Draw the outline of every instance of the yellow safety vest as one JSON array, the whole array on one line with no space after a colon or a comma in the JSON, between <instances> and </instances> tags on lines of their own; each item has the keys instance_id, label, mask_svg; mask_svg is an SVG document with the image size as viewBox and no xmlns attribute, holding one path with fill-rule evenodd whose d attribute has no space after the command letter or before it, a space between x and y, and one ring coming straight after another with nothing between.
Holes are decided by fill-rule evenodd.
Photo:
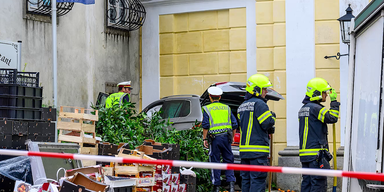
<instances>
[{"instance_id":1,"label":"yellow safety vest","mask_svg":"<svg viewBox=\"0 0 384 192\"><path fill-rule=\"evenodd\" d=\"M114 105L118 105L117 104L121 105L123 101L123 99L127 94L127 93L121 92L116 92L118 93L114 93L109 96L106 100L106 108L110 108ZM129 99L130 101L130 95L128 94Z\"/></svg>"},{"instance_id":2,"label":"yellow safety vest","mask_svg":"<svg viewBox=\"0 0 384 192\"><path fill-rule=\"evenodd\" d=\"M215 102L203 107L203 110L208 114L209 118L210 126L209 133L212 134L217 134L225 132L232 129L231 118L231 109L227 105L217 102Z\"/></svg>"}]
</instances>

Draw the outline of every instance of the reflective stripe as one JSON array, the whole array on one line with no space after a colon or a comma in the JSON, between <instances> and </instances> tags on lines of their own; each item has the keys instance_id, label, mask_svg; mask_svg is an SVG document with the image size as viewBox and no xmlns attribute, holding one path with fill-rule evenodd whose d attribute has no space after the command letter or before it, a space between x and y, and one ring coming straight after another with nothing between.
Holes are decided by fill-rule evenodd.
<instances>
[{"instance_id":1,"label":"reflective stripe","mask_svg":"<svg viewBox=\"0 0 384 192\"><path fill-rule=\"evenodd\" d=\"M324 123L325 115L328 111L324 106L319 112L318 119L322 122Z\"/></svg>"},{"instance_id":2,"label":"reflective stripe","mask_svg":"<svg viewBox=\"0 0 384 192\"><path fill-rule=\"evenodd\" d=\"M339 114L339 111L338 110L334 110L330 109L329 111L331 112L335 112L333 113Z\"/></svg>"},{"instance_id":3,"label":"reflective stripe","mask_svg":"<svg viewBox=\"0 0 384 192\"><path fill-rule=\"evenodd\" d=\"M246 134L247 136L246 135L246 140L245 145L248 145L249 144L252 131L253 123L253 112L250 112L250 115L248 125Z\"/></svg>"},{"instance_id":4,"label":"reflective stripe","mask_svg":"<svg viewBox=\"0 0 384 192\"><path fill-rule=\"evenodd\" d=\"M329 114L330 114L336 117L337 119L339 116L339 111L335 110L329 110Z\"/></svg>"},{"instance_id":5,"label":"reflective stripe","mask_svg":"<svg viewBox=\"0 0 384 192\"><path fill-rule=\"evenodd\" d=\"M299 150L299 156L313 156L317 155L318 151L323 150L329 151L327 150L329 149L324 149L325 148L321 149L303 149Z\"/></svg>"},{"instance_id":6,"label":"reflective stripe","mask_svg":"<svg viewBox=\"0 0 384 192\"><path fill-rule=\"evenodd\" d=\"M302 149L305 149L306 147L307 140L308 136L308 117L305 117L305 124L304 128L303 141Z\"/></svg>"},{"instance_id":7,"label":"reflective stripe","mask_svg":"<svg viewBox=\"0 0 384 192\"><path fill-rule=\"evenodd\" d=\"M262 152L269 153L269 146L255 145L240 145L239 151L242 152Z\"/></svg>"},{"instance_id":8,"label":"reflective stripe","mask_svg":"<svg viewBox=\"0 0 384 192\"><path fill-rule=\"evenodd\" d=\"M272 116L272 113L269 111L267 111L265 112L257 118L260 124L261 124L270 116Z\"/></svg>"},{"instance_id":9,"label":"reflective stripe","mask_svg":"<svg viewBox=\"0 0 384 192\"><path fill-rule=\"evenodd\" d=\"M231 129L229 128L224 128L226 129L223 129L209 130L210 135L211 134L218 134L226 132Z\"/></svg>"}]
</instances>

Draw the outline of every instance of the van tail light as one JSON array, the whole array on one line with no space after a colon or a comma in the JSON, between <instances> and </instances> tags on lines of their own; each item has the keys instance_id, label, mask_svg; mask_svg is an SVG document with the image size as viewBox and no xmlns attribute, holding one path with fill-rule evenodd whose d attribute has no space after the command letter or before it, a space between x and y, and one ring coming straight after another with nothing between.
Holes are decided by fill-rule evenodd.
<instances>
[{"instance_id":1,"label":"van tail light","mask_svg":"<svg viewBox=\"0 0 384 192\"><path fill-rule=\"evenodd\" d=\"M239 143L240 141L240 133L235 133L234 139L234 143Z\"/></svg>"}]
</instances>

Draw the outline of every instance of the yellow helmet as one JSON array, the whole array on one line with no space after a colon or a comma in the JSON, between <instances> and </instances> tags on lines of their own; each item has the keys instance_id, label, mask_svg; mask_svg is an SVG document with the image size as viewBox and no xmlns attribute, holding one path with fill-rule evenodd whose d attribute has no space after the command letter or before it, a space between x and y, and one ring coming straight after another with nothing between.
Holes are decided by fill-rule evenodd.
<instances>
[{"instance_id":1,"label":"yellow helmet","mask_svg":"<svg viewBox=\"0 0 384 192\"><path fill-rule=\"evenodd\" d=\"M260 95L263 88L265 88L272 87L272 83L270 82L269 78L264 75L260 74L254 74L247 80L246 87L246 91L252 94L253 95L258 96Z\"/></svg>"},{"instance_id":2,"label":"yellow helmet","mask_svg":"<svg viewBox=\"0 0 384 192\"><path fill-rule=\"evenodd\" d=\"M322 98L322 92L332 89L328 82L325 79L317 77L310 80L307 85L307 88L306 95L311 98L309 99L312 101L321 100Z\"/></svg>"}]
</instances>

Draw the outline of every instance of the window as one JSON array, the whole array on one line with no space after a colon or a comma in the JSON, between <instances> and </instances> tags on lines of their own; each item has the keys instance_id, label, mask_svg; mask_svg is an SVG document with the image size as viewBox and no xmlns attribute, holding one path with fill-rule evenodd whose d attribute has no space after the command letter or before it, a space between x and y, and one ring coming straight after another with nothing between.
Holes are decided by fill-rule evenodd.
<instances>
[{"instance_id":1,"label":"window","mask_svg":"<svg viewBox=\"0 0 384 192\"><path fill-rule=\"evenodd\" d=\"M108 0L108 26L113 26L122 22L122 17L124 17L124 8L123 1L115 0Z\"/></svg>"},{"instance_id":2,"label":"window","mask_svg":"<svg viewBox=\"0 0 384 192\"><path fill-rule=\"evenodd\" d=\"M51 1L49 0L27 0L26 2L27 7L26 8L27 13L32 14L37 14L41 15L50 16L51 14ZM57 16L62 16L68 13L73 8L74 4L75 3L62 2L64 3L57 3Z\"/></svg>"},{"instance_id":3,"label":"window","mask_svg":"<svg viewBox=\"0 0 384 192\"><path fill-rule=\"evenodd\" d=\"M106 82L105 85L105 93L110 94L118 92L118 90L117 83L113 82Z\"/></svg>"},{"instance_id":4,"label":"window","mask_svg":"<svg viewBox=\"0 0 384 192\"><path fill-rule=\"evenodd\" d=\"M153 114L160 111L162 106L162 104L158 105L157 105L148 110L147 113L146 112L148 118L152 118Z\"/></svg>"},{"instance_id":5,"label":"window","mask_svg":"<svg viewBox=\"0 0 384 192\"><path fill-rule=\"evenodd\" d=\"M162 107L162 112L161 114L162 118L166 119L167 118L172 118L185 117L189 115L190 113L190 101L182 100L174 100L170 101L165 101Z\"/></svg>"},{"instance_id":6,"label":"window","mask_svg":"<svg viewBox=\"0 0 384 192\"><path fill-rule=\"evenodd\" d=\"M136 30L140 28L144 23L146 14L144 6L141 4L140 0L107 0L107 10L106 14L107 20L107 27L112 28L125 30L130 31Z\"/></svg>"}]
</instances>

